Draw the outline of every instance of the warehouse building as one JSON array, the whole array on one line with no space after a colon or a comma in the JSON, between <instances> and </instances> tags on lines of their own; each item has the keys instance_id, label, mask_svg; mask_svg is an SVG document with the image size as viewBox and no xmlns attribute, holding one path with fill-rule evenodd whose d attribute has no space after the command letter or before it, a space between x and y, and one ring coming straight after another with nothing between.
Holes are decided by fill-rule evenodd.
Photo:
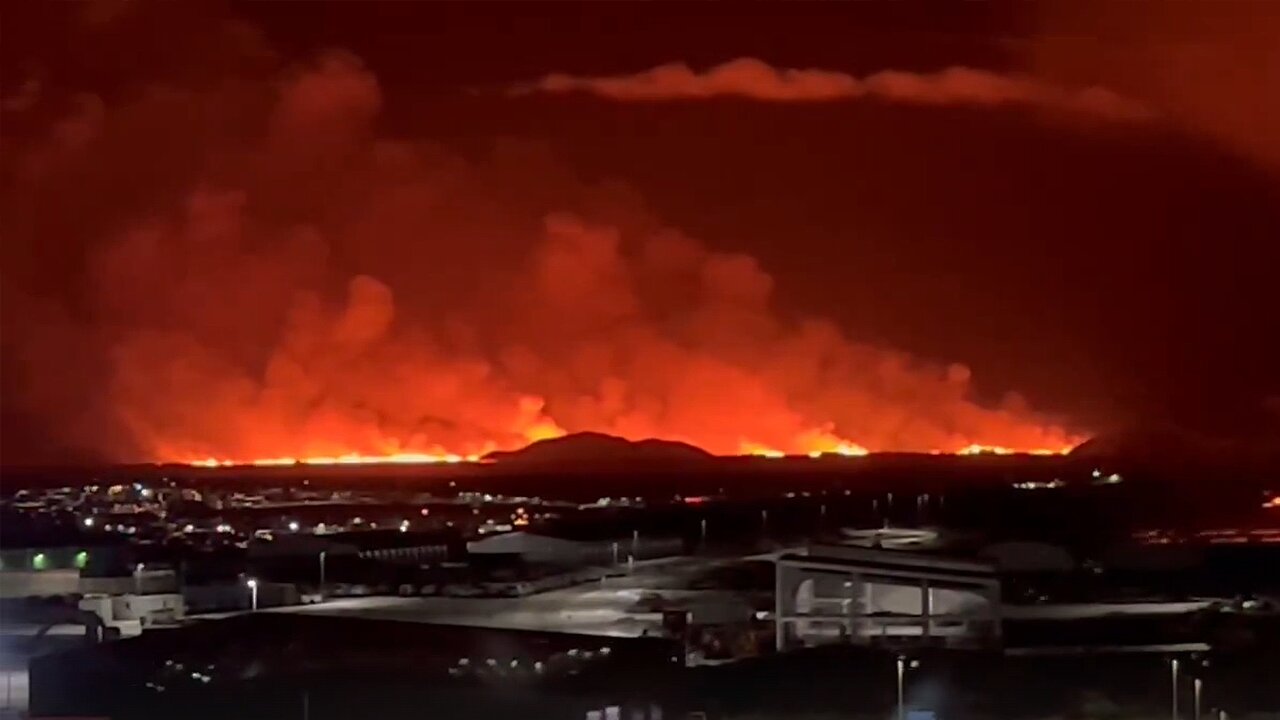
<instances>
[{"instance_id":1,"label":"warehouse building","mask_svg":"<svg viewBox=\"0 0 1280 720\"><path fill-rule=\"evenodd\" d=\"M1000 644L1000 581L994 564L932 555L844 546L815 546L802 553L784 553L777 560L775 609L777 650L781 651L826 644L934 645L952 647L988 647Z\"/></svg>"}]
</instances>

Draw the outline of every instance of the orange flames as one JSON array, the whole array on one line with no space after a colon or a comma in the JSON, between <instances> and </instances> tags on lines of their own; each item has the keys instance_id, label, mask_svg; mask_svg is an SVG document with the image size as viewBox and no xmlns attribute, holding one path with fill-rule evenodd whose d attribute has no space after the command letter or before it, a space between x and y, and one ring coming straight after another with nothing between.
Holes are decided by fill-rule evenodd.
<instances>
[{"instance_id":1,"label":"orange flames","mask_svg":"<svg viewBox=\"0 0 1280 720\"><path fill-rule=\"evenodd\" d=\"M209 468L242 466L273 467L303 465L324 466L398 464L449 464L481 462L484 456L490 452L501 449L510 449L490 440L480 444L479 451L453 452L437 447L427 450L411 451L387 450L372 453L354 451L337 454L326 454L232 459L209 457L183 460L182 464ZM522 434L526 444L562 436L567 433L550 419L541 418L536 420ZM400 448L399 442L381 442L382 447Z\"/></svg>"},{"instance_id":2,"label":"orange flames","mask_svg":"<svg viewBox=\"0 0 1280 720\"><path fill-rule=\"evenodd\" d=\"M330 52L311 64L264 78L261 135L245 136L246 109L206 118L203 111L226 106L221 95L164 117L107 103L65 118L62 125L101 125L94 152L67 159L67 172L41 180L48 208L87 195L93 207L115 207L114 192L130 187L127 208L146 195L126 163L102 163L102 158L182 156L202 164L157 180L155 209L135 217L80 220L105 234L89 239L84 304L93 313L40 308L14 345L30 381L23 406L67 434L65 442L119 462L179 462L208 467L460 463L571 433L598 432L634 441L655 438L686 443L720 456L860 456L873 452L1062 453L1082 439L1014 393L997 399L978 393L966 365L919 358L906 351L860 340L837 320L778 307L776 281L754 256L715 248L661 222L625 184L587 183L540 146L502 142L477 159L432 144L376 135L383 97L377 78L352 55ZM151 145L153 127L186 123L201 117L194 147ZM85 188L83 178L118 169L123 174L100 187ZM62 157L54 146L32 157Z\"/></svg>"},{"instance_id":3,"label":"orange flames","mask_svg":"<svg viewBox=\"0 0 1280 720\"><path fill-rule=\"evenodd\" d=\"M268 467L306 465L316 466L404 464L449 464L482 462L486 452L499 448L490 442L485 453L415 452L393 452L382 454L366 454L354 452L337 455L235 459L205 458L184 460L183 464L207 468L247 466ZM740 442L737 455L767 458L782 458L790 456L806 456L812 458L828 456L860 457L868 455L871 451L856 443L842 439L828 432L814 432L797 439L799 444L793 452L750 441ZM1073 447L1019 449L992 445L970 444L954 450L930 450L931 454L980 455L1008 455L1017 454L1048 455L1067 454ZM564 431L553 424L541 426L535 437L529 437L530 442L565 435Z\"/></svg>"},{"instance_id":4,"label":"orange flames","mask_svg":"<svg viewBox=\"0 0 1280 720\"><path fill-rule=\"evenodd\" d=\"M261 458L247 461L221 460L214 457L191 461L187 464L198 467L225 467L249 465L261 467L304 465L353 465L376 464L425 464L475 462L480 461L480 456L473 455L415 453L397 453L385 455L363 455L356 453L334 456Z\"/></svg>"}]
</instances>

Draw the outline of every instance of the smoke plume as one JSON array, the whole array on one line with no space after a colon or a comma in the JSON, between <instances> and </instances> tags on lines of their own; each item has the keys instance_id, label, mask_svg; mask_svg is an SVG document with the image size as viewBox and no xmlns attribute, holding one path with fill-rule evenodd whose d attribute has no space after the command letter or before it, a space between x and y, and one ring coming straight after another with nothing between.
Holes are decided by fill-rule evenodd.
<instances>
[{"instance_id":1,"label":"smoke plume","mask_svg":"<svg viewBox=\"0 0 1280 720\"><path fill-rule=\"evenodd\" d=\"M754 451L957 450L973 444L1060 450L1077 440L1014 396L994 407L974 400L966 367L922 361L900 351L857 342L820 317L789 321L773 310L774 281L753 257L715 251L654 219L631 192L615 184L584 184L541 147L502 141L478 159L463 158L431 143L381 137L375 126L383 100L378 81L355 56L335 51L303 66L261 72L262 55L201 85L157 84L112 98L43 96L11 105L13 114L40 111L49 116L6 162L5 216L25 218L7 228L5 275L5 403L41 420L65 442L115 461L178 461L414 453L471 455L577 430L687 441L721 454ZM639 82L641 97L668 80L693 77L684 94L709 86L739 92L763 78L766 96L868 94L946 101L1025 98L1031 87L954 72L929 79L884 76L858 81L839 75L779 74L747 61L702 77L666 69ZM50 291L39 277L52 268L83 279L70 294ZM625 81L600 81L613 95L637 97ZM53 239L84 240L59 261ZM547 80L547 89L576 83Z\"/></svg>"},{"instance_id":2,"label":"smoke plume","mask_svg":"<svg viewBox=\"0 0 1280 720\"><path fill-rule=\"evenodd\" d=\"M809 103L868 98L904 104L993 106L1025 105L1116 120L1139 120L1150 116L1150 112L1140 104L1099 86L1073 90L1048 84L1026 75L1004 74L965 67L952 67L931 73L884 70L861 78L832 70L776 68L755 58L739 58L699 72L682 63L671 63L630 75L593 77L550 74L533 83L513 87L513 94L582 92L621 102L649 102L733 97L765 102L790 103Z\"/></svg>"}]
</instances>

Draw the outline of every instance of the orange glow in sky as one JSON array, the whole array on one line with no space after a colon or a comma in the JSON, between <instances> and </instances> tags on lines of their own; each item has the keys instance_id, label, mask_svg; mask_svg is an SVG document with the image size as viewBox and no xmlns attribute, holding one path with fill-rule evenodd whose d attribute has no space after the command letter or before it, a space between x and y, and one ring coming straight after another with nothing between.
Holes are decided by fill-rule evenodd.
<instances>
[{"instance_id":1,"label":"orange glow in sky","mask_svg":"<svg viewBox=\"0 0 1280 720\"><path fill-rule=\"evenodd\" d=\"M188 459L181 462L192 466L209 468L245 466L269 467L305 465L321 466L399 464L449 464L481 462L485 453L411 452L399 452L383 454L352 453L295 457L288 456L244 459L208 458ZM860 457L870 454L870 450L851 441L841 439L827 433L812 433L803 438L804 442L792 452L747 440L740 443L737 455L770 458L782 458L790 456L806 456L812 458L828 456ZM1072 447L1019 449L991 445L970 444L956 449L932 450L931 454L980 455L1007 455L1018 454L1049 455L1066 454ZM564 431L554 432L552 424L539 429L540 437L530 437L530 442L562 436Z\"/></svg>"}]
</instances>

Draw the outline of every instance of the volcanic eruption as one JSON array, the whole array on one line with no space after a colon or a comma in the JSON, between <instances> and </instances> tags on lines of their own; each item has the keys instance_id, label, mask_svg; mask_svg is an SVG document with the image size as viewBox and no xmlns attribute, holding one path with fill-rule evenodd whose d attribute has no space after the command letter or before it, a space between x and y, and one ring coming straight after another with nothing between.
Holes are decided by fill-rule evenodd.
<instances>
[{"instance_id":1,"label":"volcanic eruption","mask_svg":"<svg viewBox=\"0 0 1280 720\"><path fill-rule=\"evenodd\" d=\"M921 360L903 351L853 340L829 319L788 315L776 309L774 280L754 257L712 248L663 223L624 185L582 182L541 146L501 140L478 158L377 131L382 95L377 79L352 55L335 51L306 66L274 70L265 82L256 67L198 86L157 85L125 98L80 97L13 161L18 193L37 218L13 232L73 236L83 240L84 291L57 298L32 287L6 288L24 389L17 401L81 446L113 461L256 464L461 461L578 431L688 443L714 454L860 454L879 451L964 452L1064 452L1082 439L1012 394L992 405L976 399L967 366Z\"/></svg>"}]
</instances>

